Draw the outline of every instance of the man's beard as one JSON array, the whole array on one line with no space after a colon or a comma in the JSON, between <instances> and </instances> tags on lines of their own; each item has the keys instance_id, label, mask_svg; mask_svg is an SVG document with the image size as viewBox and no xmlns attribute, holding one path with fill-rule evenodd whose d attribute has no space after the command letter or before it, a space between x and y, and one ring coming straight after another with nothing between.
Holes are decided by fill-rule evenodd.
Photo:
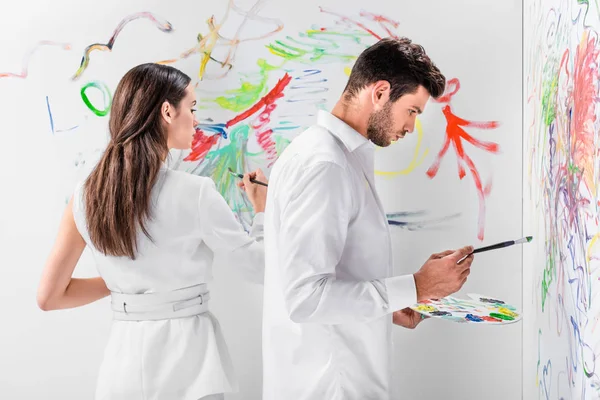
<instances>
[{"instance_id":1,"label":"man's beard","mask_svg":"<svg viewBox=\"0 0 600 400\"><path fill-rule=\"evenodd\" d=\"M376 145L380 147L385 147L389 146L391 142L388 137L387 133L392 131L391 110L391 103L388 101L381 110L378 111L371 114L368 121L367 134L367 138Z\"/></svg>"}]
</instances>

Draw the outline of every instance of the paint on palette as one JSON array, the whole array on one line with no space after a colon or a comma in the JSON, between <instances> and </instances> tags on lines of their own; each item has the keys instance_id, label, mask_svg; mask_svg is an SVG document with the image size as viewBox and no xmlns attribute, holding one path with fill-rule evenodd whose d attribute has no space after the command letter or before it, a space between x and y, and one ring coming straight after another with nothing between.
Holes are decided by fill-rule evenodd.
<instances>
[{"instance_id":1,"label":"paint on palette","mask_svg":"<svg viewBox=\"0 0 600 400\"><path fill-rule=\"evenodd\" d=\"M426 300L410 307L425 316L447 320L455 322L464 323L486 324L499 325L521 321L521 315L515 307L507 304L503 301L498 300L496 301L490 297L477 294L468 294L469 299L462 299L452 296L448 296L441 299L436 299Z\"/></svg>"},{"instance_id":2,"label":"paint on palette","mask_svg":"<svg viewBox=\"0 0 600 400\"><path fill-rule=\"evenodd\" d=\"M600 358L600 336L595 330L600 312L600 249L598 245L600 213L598 183L600 175L599 139L600 83L599 7L598 2L581 1L565 2L534 0L525 9L527 34L530 38L525 54L526 88L525 138L524 153L528 156L527 175L529 198L525 209L530 221L544 238L534 258L534 307L533 328L537 334L537 361L525 367L536 371L536 386L541 398L596 399L600 394L600 374L597 362Z\"/></svg>"}]
</instances>

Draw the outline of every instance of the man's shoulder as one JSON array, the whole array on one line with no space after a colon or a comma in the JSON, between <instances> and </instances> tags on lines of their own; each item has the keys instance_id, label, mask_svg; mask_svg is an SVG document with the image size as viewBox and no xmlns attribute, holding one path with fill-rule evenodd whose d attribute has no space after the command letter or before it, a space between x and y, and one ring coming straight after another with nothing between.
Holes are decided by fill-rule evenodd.
<instances>
[{"instance_id":1,"label":"man's shoulder","mask_svg":"<svg viewBox=\"0 0 600 400\"><path fill-rule=\"evenodd\" d=\"M285 164L293 160L306 168L314 164L325 162L336 164L342 167L346 167L347 163L347 155L342 145L338 142L337 138L324 127L319 125L312 125L296 137L284 151L278 161L279 164Z\"/></svg>"}]
</instances>

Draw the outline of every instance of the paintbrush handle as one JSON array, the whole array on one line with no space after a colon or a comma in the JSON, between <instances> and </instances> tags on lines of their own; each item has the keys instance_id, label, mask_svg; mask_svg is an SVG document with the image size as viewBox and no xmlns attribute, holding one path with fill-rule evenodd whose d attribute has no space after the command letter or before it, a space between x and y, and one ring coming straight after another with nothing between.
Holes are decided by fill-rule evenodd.
<instances>
[{"instance_id":1,"label":"paintbrush handle","mask_svg":"<svg viewBox=\"0 0 600 400\"><path fill-rule=\"evenodd\" d=\"M491 250L507 247L515 244L514 240L510 241L508 241L480 248L474 250L471 254L473 254Z\"/></svg>"},{"instance_id":2,"label":"paintbrush handle","mask_svg":"<svg viewBox=\"0 0 600 400\"><path fill-rule=\"evenodd\" d=\"M251 182L255 184L261 185L267 187L268 187L268 184L254 179L250 179Z\"/></svg>"},{"instance_id":3,"label":"paintbrush handle","mask_svg":"<svg viewBox=\"0 0 600 400\"><path fill-rule=\"evenodd\" d=\"M268 187L268 184L251 178L249 182L267 187ZM229 172L235 176L241 179L245 178L243 174L236 173L229 169Z\"/></svg>"}]
</instances>

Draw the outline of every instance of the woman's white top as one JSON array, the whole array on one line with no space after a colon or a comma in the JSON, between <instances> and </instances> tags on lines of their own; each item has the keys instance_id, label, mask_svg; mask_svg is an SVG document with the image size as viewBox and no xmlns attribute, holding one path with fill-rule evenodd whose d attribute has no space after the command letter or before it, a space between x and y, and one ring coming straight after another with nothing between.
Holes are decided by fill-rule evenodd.
<instances>
[{"instance_id":1,"label":"woman's white top","mask_svg":"<svg viewBox=\"0 0 600 400\"><path fill-rule=\"evenodd\" d=\"M127 316L134 310L146 307L135 303L137 298L168 299L201 288L203 293L207 291L206 284L212 277L211 270L214 252L227 252L226 260L248 269L256 282L262 282L264 274L263 213L256 214L249 234L245 232L211 179L169 169L164 164L152 193L152 217L146 225L152 241L140 231L138 235L138 253L135 259L102 255L91 243L87 232L83 193L83 181L78 184L74 193L73 214L78 229L94 256L99 273L113 294L112 306L116 313ZM199 315L152 318L152 312L147 320L125 320L115 317L99 375L96 393L96 400L151 400L196 400L209 394L236 391L237 385L227 348L216 318L207 309L209 295L196 300L194 307L205 307Z\"/></svg>"}]
</instances>

